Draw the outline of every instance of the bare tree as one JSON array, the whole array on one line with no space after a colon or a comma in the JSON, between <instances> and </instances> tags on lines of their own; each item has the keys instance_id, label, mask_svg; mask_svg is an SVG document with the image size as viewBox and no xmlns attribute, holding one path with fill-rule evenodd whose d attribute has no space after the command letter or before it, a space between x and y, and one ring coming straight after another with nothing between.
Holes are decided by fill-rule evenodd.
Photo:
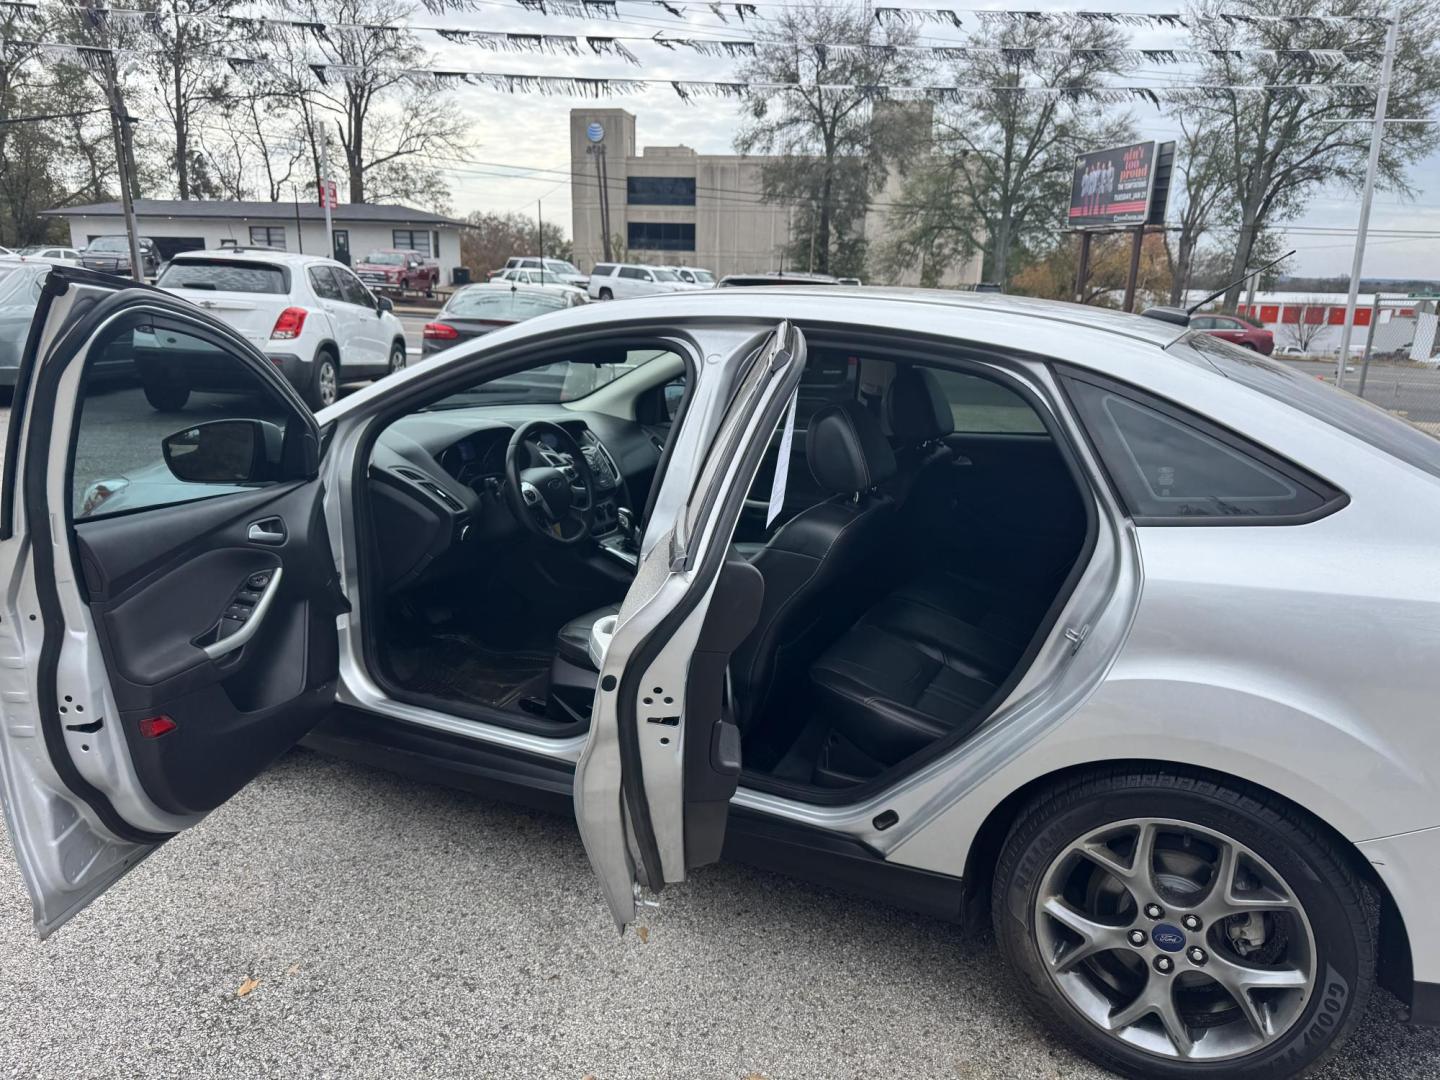
<instances>
[{"instance_id":1,"label":"bare tree","mask_svg":"<svg viewBox=\"0 0 1440 1080\"><path fill-rule=\"evenodd\" d=\"M328 28L306 42L278 49L274 62L288 77L287 93L298 113L310 144L316 179L320 179L320 140L334 134L343 158L334 164L344 169L351 203L422 197L433 203L445 188L435 160L464 153L468 128L451 95L438 87L418 85L410 72L426 65L428 59L414 34L402 27L412 8L402 0L306 0L305 16ZM316 70L316 56L324 63Z\"/></svg>"},{"instance_id":2,"label":"bare tree","mask_svg":"<svg viewBox=\"0 0 1440 1080\"><path fill-rule=\"evenodd\" d=\"M1229 277L1236 281L1254 261L1256 240L1268 228L1294 217L1313 193L1332 183L1358 188L1363 179L1370 135L1366 125L1330 121L1371 115L1375 105L1374 67L1325 68L1303 50L1350 50L1379 54L1391 5L1377 0L1345 0L1327 7L1327 14L1372 16L1377 22L1306 20L1315 10L1310 0L1205 0L1193 6L1190 21L1195 46L1211 53L1203 78L1214 86L1330 83L1324 94L1272 88L1260 93L1232 93L1195 106L1220 133L1231 196L1236 201L1237 227ZM1392 116L1428 116L1440 99L1440 14L1429 0L1401 0L1398 15L1402 27L1389 104ZM1392 190L1406 192L1405 167L1440 144L1440 131L1432 125L1388 125L1384 135L1378 181ZM1290 20L1269 18L1248 24L1249 44L1277 51L1271 56L1236 50L1238 29L1234 20L1222 18L1222 12L1291 16ZM1234 311L1243 286L1236 284L1224 296L1224 309Z\"/></svg>"},{"instance_id":3,"label":"bare tree","mask_svg":"<svg viewBox=\"0 0 1440 1080\"><path fill-rule=\"evenodd\" d=\"M934 280L945 266L984 251L984 279L1007 285L1022 261L1048 246L1068 199L1076 153L1127 141L1133 136L1128 117L1114 117L1085 94L1103 86L1106 76L1121 69L1125 39L1123 31L1103 23L1037 22L988 29L971 37L972 43L995 51L967 53L954 63L950 80L960 86L1061 88L1070 96L998 91L964 96L940 109L933 153L913 172L892 215L896 235L886 261L892 267L919 259Z\"/></svg>"},{"instance_id":4,"label":"bare tree","mask_svg":"<svg viewBox=\"0 0 1440 1080\"><path fill-rule=\"evenodd\" d=\"M1179 228L1173 254L1166 234L1166 249L1171 265L1170 305L1179 305L1189 286L1199 245L1219 219L1234 216L1229 172L1223 146L1223 133L1213 119L1203 116L1197 121L1182 113L1175 116L1181 128L1181 138L1177 140L1176 155L1180 194Z\"/></svg>"},{"instance_id":5,"label":"bare tree","mask_svg":"<svg viewBox=\"0 0 1440 1080\"><path fill-rule=\"evenodd\" d=\"M1319 338L1325 334L1327 327L1326 319L1332 300L1322 297L1311 297L1301 301L1298 321L1293 323L1282 323L1281 330L1286 343L1295 346L1303 353L1310 354L1313 346ZM1297 306L1288 303L1287 308Z\"/></svg>"},{"instance_id":6,"label":"bare tree","mask_svg":"<svg viewBox=\"0 0 1440 1080\"><path fill-rule=\"evenodd\" d=\"M884 30L858 8L846 8L821 0L806 0L783 7L770 21L772 33L740 70L740 78L750 83L799 84L780 93L758 86L748 91L744 100L748 116L735 142L740 153L762 152L777 157L761 169L764 198L793 205L792 258L822 273L862 274L864 261L864 219L873 196L884 186L888 169L923 132L916 129L929 121L929 110L872 109L878 87L911 82L922 69L917 52L903 48L915 39L910 29Z\"/></svg>"}]
</instances>

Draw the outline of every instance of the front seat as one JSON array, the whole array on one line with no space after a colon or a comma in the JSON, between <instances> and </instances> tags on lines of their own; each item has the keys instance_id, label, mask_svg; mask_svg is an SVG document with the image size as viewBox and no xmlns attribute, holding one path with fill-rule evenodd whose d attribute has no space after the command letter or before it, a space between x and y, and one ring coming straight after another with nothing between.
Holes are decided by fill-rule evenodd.
<instances>
[{"instance_id":1,"label":"front seat","mask_svg":"<svg viewBox=\"0 0 1440 1080\"><path fill-rule=\"evenodd\" d=\"M803 689L809 664L876 599L884 574L863 572L889 536L895 502L882 488L896 476L895 458L876 419L859 402L849 401L821 408L811 417L806 434L806 458L815 480L831 497L794 516L762 547L747 557L763 577L764 597L755 628L734 653L730 668L741 729L771 705L776 672L794 672L793 689ZM573 679L577 668L593 669L587 650L591 627L598 620L619 610L613 605L577 617L562 628L556 638L557 659L551 677Z\"/></svg>"}]
</instances>

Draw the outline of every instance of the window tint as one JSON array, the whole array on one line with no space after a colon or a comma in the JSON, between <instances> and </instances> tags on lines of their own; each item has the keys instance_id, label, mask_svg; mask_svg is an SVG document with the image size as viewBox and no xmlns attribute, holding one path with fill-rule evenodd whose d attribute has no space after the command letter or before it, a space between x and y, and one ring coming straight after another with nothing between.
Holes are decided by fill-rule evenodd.
<instances>
[{"instance_id":1,"label":"window tint","mask_svg":"<svg viewBox=\"0 0 1440 1080\"><path fill-rule=\"evenodd\" d=\"M695 251L695 223L629 222L627 226L627 247L637 250L656 250Z\"/></svg>"},{"instance_id":2,"label":"window tint","mask_svg":"<svg viewBox=\"0 0 1440 1080\"><path fill-rule=\"evenodd\" d=\"M955 430L961 433L1003 433L1048 435L1047 429L1032 407L1014 391L999 383L976 376L938 368L929 368L949 401L954 418Z\"/></svg>"},{"instance_id":3,"label":"window tint","mask_svg":"<svg viewBox=\"0 0 1440 1080\"><path fill-rule=\"evenodd\" d=\"M1207 366L1235 382L1280 401L1433 476L1440 477L1440 440L1373 404L1289 366L1206 335L1198 334L1182 338L1167 349L1177 358Z\"/></svg>"},{"instance_id":4,"label":"window tint","mask_svg":"<svg viewBox=\"0 0 1440 1080\"><path fill-rule=\"evenodd\" d=\"M840 350L816 349L809 356L802 374L796 402L796 424L798 430L805 430L812 415L825 405L856 398L859 367L858 358Z\"/></svg>"},{"instance_id":5,"label":"window tint","mask_svg":"<svg viewBox=\"0 0 1440 1080\"><path fill-rule=\"evenodd\" d=\"M352 273L337 267L330 267L331 271L335 276L345 302L367 307L374 307L373 302L368 291Z\"/></svg>"},{"instance_id":6,"label":"window tint","mask_svg":"<svg viewBox=\"0 0 1440 1080\"><path fill-rule=\"evenodd\" d=\"M1236 519L1240 525L1248 518L1301 518L1315 513L1340 496L1318 480L1268 453L1171 406L1145 402L1108 387L1068 378L1065 384L1116 486L1133 516L1139 519Z\"/></svg>"},{"instance_id":7,"label":"window tint","mask_svg":"<svg viewBox=\"0 0 1440 1080\"><path fill-rule=\"evenodd\" d=\"M157 287L215 291L255 293L283 295L288 292L287 276L282 268L260 264L219 260L185 260L169 263L156 282Z\"/></svg>"},{"instance_id":8,"label":"window tint","mask_svg":"<svg viewBox=\"0 0 1440 1080\"><path fill-rule=\"evenodd\" d=\"M165 327L140 327L112 331L97 341L88 354L79 414L71 488L71 508L77 520L150 506L176 504L261 486L247 483L194 483L180 480L169 471L162 452L163 439L202 422L230 419L258 419L285 427L295 416L276 392L237 355L200 338Z\"/></svg>"},{"instance_id":9,"label":"window tint","mask_svg":"<svg viewBox=\"0 0 1440 1080\"><path fill-rule=\"evenodd\" d=\"M619 271L619 276L623 278L632 279L643 279L647 276L641 269L633 267L621 267Z\"/></svg>"},{"instance_id":10,"label":"window tint","mask_svg":"<svg viewBox=\"0 0 1440 1080\"><path fill-rule=\"evenodd\" d=\"M311 285L317 296L323 299L336 300L342 300L343 296L339 285L330 267L326 266L312 266L308 272Z\"/></svg>"},{"instance_id":11,"label":"window tint","mask_svg":"<svg viewBox=\"0 0 1440 1080\"><path fill-rule=\"evenodd\" d=\"M693 206L696 201L696 181L694 177L652 177L632 176L627 178L627 202L636 205L660 205Z\"/></svg>"},{"instance_id":12,"label":"window tint","mask_svg":"<svg viewBox=\"0 0 1440 1080\"><path fill-rule=\"evenodd\" d=\"M597 264L593 267L592 276L607 276L613 274L615 267L613 264Z\"/></svg>"}]
</instances>

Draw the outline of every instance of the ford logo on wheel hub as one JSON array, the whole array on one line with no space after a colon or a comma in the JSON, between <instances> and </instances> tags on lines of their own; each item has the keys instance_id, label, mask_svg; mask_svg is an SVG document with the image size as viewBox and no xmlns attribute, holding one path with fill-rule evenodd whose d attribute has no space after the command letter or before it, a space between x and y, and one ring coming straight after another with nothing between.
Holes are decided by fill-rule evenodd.
<instances>
[{"instance_id":1,"label":"ford logo on wheel hub","mask_svg":"<svg viewBox=\"0 0 1440 1080\"><path fill-rule=\"evenodd\" d=\"M1157 947L1168 952L1178 952L1184 948L1186 941L1186 936L1182 930L1172 925L1163 923L1154 927L1151 933L1151 939Z\"/></svg>"}]
</instances>

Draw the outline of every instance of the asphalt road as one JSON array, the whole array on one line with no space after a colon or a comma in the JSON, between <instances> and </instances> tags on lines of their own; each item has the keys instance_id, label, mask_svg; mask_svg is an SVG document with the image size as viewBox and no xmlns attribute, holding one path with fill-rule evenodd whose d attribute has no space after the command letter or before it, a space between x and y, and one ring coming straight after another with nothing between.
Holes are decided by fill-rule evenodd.
<instances>
[{"instance_id":1,"label":"asphalt road","mask_svg":"<svg viewBox=\"0 0 1440 1080\"><path fill-rule=\"evenodd\" d=\"M992 946L951 926L742 867L714 866L667 892L640 934L616 936L571 822L296 751L196 828L175 839L45 944L32 940L27 901L5 844L0 856L0 1076L32 1078L330 1077L359 1080L405 1077L711 1078L1084 1078L1104 1075L1055 1045L1022 1012ZM1398 1006L1381 996L1345 1053L1320 1075L1329 1078L1440 1078L1440 1032L1415 1032L1396 1022Z\"/></svg>"}]
</instances>

